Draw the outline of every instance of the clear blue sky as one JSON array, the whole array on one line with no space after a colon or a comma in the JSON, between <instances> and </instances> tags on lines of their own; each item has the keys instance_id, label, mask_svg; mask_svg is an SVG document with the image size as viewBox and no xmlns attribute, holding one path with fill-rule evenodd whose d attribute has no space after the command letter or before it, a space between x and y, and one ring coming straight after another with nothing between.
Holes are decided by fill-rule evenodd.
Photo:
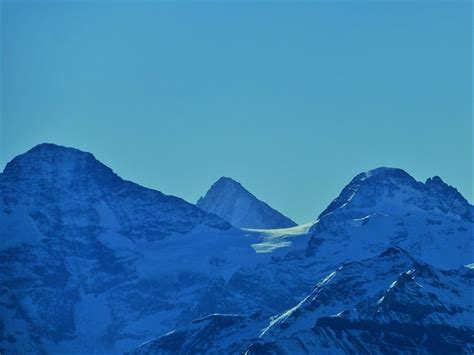
<instances>
[{"instance_id":1,"label":"clear blue sky","mask_svg":"<svg viewBox=\"0 0 474 355\"><path fill-rule=\"evenodd\" d=\"M299 222L308 222L316 217L355 174L380 166L401 167L421 181L435 174L456 187L472 202L472 69L471 2L386 2L250 3L142 3L102 1L72 2L2 2L2 42L0 162L2 167L15 156L42 142L51 142L90 151L124 178L195 202L220 175L231 176L268 203Z\"/></svg>"}]
</instances>

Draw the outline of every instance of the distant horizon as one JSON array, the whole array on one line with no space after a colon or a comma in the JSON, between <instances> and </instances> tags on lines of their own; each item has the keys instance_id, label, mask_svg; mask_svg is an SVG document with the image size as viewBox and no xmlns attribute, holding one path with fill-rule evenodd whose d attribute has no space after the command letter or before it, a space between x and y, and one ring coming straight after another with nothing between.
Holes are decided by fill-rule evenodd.
<instances>
[{"instance_id":1,"label":"distant horizon","mask_svg":"<svg viewBox=\"0 0 474 355\"><path fill-rule=\"evenodd\" d=\"M459 190L468 201L474 201L473 180L472 67L472 6L470 2L381 1L335 2L259 3L85 2L12 1L1 1L1 72L0 163L2 167L15 156L42 142L50 142L90 152L125 179L195 203L220 176L230 176L263 201L300 224L312 221L356 174L381 166L400 167L420 182L436 175Z\"/></svg>"},{"instance_id":2,"label":"distant horizon","mask_svg":"<svg viewBox=\"0 0 474 355\"><path fill-rule=\"evenodd\" d=\"M282 213L287 217L296 222L299 226L313 222L317 220L317 216L324 211L324 210L339 194L346 185L358 174L376 170L383 168L390 169L400 169L404 171L414 178L416 181L425 183L427 179L432 178L436 176L440 177L442 181L458 190L465 199L472 205L472 201L467 197L455 186L446 181L440 173L423 179L418 179L402 167L386 166L379 166L365 171L361 171L352 177L328 203L321 211L317 211L314 215L314 219L301 222L291 216L286 214L284 211L277 208L267 201L261 198L238 180L231 176L222 175L210 183L206 190L202 192L201 196L199 198L204 196L214 183L223 178L228 178L235 181L243 186L243 188L255 196L260 200L266 203L271 207ZM19 155L26 153L37 146L44 144L49 145L53 145L69 149L74 149L82 152L91 154L101 163L108 167L121 178L124 180L130 181L144 187L159 191L167 195L170 195L181 198L187 202L195 205L197 201L191 201L178 194L171 194L158 187L152 187L143 185L135 181L122 176L111 166L96 156L93 152L84 150L71 146L63 145L50 142L43 142L37 144L12 158L10 161ZM3 172L9 160L1 169L0 173Z\"/></svg>"}]
</instances>

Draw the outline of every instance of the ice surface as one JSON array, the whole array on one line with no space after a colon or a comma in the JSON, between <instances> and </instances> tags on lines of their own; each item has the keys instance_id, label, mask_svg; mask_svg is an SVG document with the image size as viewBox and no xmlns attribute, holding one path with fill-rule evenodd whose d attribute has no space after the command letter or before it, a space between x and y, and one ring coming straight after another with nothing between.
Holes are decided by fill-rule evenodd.
<instances>
[{"instance_id":1,"label":"ice surface","mask_svg":"<svg viewBox=\"0 0 474 355\"><path fill-rule=\"evenodd\" d=\"M228 352L277 350L283 353L314 352L339 353L361 346L362 351L377 353L394 346L378 328L395 335L412 349L418 345L429 353L432 349L419 339L440 340L449 352L472 352L473 221L471 205L454 189L437 177L419 183L401 169L381 168L356 176L315 221L305 225L274 229L245 229L233 228L226 221L178 198L125 181L88 153L45 143L14 159L0 176L0 348L8 352L58 353L63 352L112 353L127 351L148 340L161 339L147 344L159 350L166 343L191 351L200 346L207 350ZM242 209L257 211L247 201L252 198L234 182L225 180L219 196L235 196L237 218L243 217ZM255 221L266 214L252 212Z\"/></svg>"}]
</instances>

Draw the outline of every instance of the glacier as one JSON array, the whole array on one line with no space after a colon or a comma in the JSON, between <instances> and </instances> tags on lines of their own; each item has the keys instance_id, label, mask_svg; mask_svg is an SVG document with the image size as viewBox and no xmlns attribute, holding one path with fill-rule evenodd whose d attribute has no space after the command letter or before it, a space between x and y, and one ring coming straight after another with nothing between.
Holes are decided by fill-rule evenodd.
<instances>
[{"instance_id":1,"label":"glacier","mask_svg":"<svg viewBox=\"0 0 474 355\"><path fill-rule=\"evenodd\" d=\"M40 144L9 162L0 176L0 350L6 353L128 353L136 354L217 353L278 354L313 353L450 353L471 354L474 348L473 301L473 206L455 189L436 176L420 183L400 168L379 168L357 175L331 204L310 223L300 226L291 223L272 228L267 225L239 228L235 222L175 197L123 180L89 153L52 144Z\"/></svg>"}]
</instances>

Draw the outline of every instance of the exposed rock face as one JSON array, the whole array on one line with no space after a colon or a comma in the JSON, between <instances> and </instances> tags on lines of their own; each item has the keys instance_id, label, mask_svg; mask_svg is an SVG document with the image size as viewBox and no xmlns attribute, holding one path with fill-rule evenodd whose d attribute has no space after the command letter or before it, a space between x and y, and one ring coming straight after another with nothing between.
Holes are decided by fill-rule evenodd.
<instances>
[{"instance_id":1,"label":"exposed rock face","mask_svg":"<svg viewBox=\"0 0 474 355\"><path fill-rule=\"evenodd\" d=\"M368 213L384 213L388 214L416 212L423 211L465 218L472 222L472 207L464 197L454 188L446 184L437 176L427 180L425 184L418 182L407 173L401 169L381 167L358 175L345 187L337 198L319 215L318 220L331 213L351 213L362 217Z\"/></svg>"},{"instance_id":2,"label":"exposed rock face","mask_svg":"<svg viewBox=\"0 0 474 355\"><path fill-rule=\"evenodd\" d=\"M189 326L143 345L135 350L134 354L169 354L169 342L173 343L175 353L196 353L203 349L228 353L264 354L365 353L386 353L401 352L421 354L471 353L474 348L474 327L471 317L474 311L474 301L471 296L474 289L474 269L464 268L451 271L438 270L414 258L402 249L391 247L376 257L356 262L344 263L320 280L312 292L293 307L268 320L264 328L260 316L214 315L206 322L196 321ZM180 342L175 341L178 334L183 336Z\"/></svg>"},{"instance_id":3,"label":"exposed rock face","mask_svg":"<svg viewBox=\"0 0 474 355\"><path fill-rule=\"evenodd\" d=\"M358 175L343 189L341 193L318 218L318 222L313 227L313 233L307 248L307 255L318 255L324 258L328 255L334 261L334 252L340 262L347 260L369 256L380 252L389 245L401 246L414 255L438 267L445 268L452 268L471 263L473 242L473 221L472 217L473 207L453 188L444 183L437 177L428 180L425 184L416 181L402 169L379 168Z\"/></svg>"},{"instance_id":4,"label":"exposed rock face","mask_svg":"<svg viewBox=\"0 0 474 355\"><path fill-rule=\"evenodd\" d=\"M225 221L182 200L123 180L89 154L78 150L43 143L11 161L0 176L0 290L0 347L9 351L28 352L74 352L79 344L86 344L80 351L119 351L129 348L139 339L146 339L148 330L147 322L170 325L189 305L189 290L193 289L196 295L206 288L210 277L222 277L226 270L242 266L241 261L228 257L228 253L255 255L248 242Z\"/></svg>"},{"instance_id":5,"label":"exposed rock face","mask_svg":"<svg viewBox=\"0 0 474 355\"><path fill-rule=\"evenodd\" d=\"M38 222L40 230L43 234L57 237L61 233L60 229L70 228L69 232L90 236L91 232L97 234L99 226L103 224L107 227L116 227L119 234L133 238L152 240L164 238L174 233L187 233L200 224L223 230L229 229L230 225L216 216L210 215L179 198L165 195L158 191L145 188L131 182L122 180L110 169L95 159L92 154L50 144L41 144L11 161L0 176L1 195L4 202L4 213L13 212L24 207L28 215ZM19 239L17 234L8 239ZM97 228L94 231L84 229Z\"/></svg>"},{"instance_id":6,"label":"exposed rock face","mask_svg":"<svg viewBox=\"0 0 474 355\"><path fill-rule=\"evenodd\" d=\"M206 211L217 215L230 223L236 227L243 228L266 229L286 228L295 226L297 224L291 220L272 208L264 202L258 199L248 191L239 183L228 177L221 177L210 189L205 196L200 198L197 203L197 206Z\"/></svg>"},{"instance_id":7,"label":"exposed rock face","mask_svg":"<svg viewBox=\"0 0 474 355\"><path fill-rule=\"evenodd\" d=\"M136 348L137 352L175 353L180 352L280 353L315 352L376 353L392 349L414 353L471 353L473 349L472 269L461 266L472 263L473 207L454 189L435 177L421 184L401 170L382 168L358 175L313 224L278 230L256 231L236 229L222 219L180 199L123 180L88 153L43 143L11 161L0 176L0 350L9 353L72 353L116 353ZM137 345L156 338L142 347Z\"/></svg>"}]
</instances>

